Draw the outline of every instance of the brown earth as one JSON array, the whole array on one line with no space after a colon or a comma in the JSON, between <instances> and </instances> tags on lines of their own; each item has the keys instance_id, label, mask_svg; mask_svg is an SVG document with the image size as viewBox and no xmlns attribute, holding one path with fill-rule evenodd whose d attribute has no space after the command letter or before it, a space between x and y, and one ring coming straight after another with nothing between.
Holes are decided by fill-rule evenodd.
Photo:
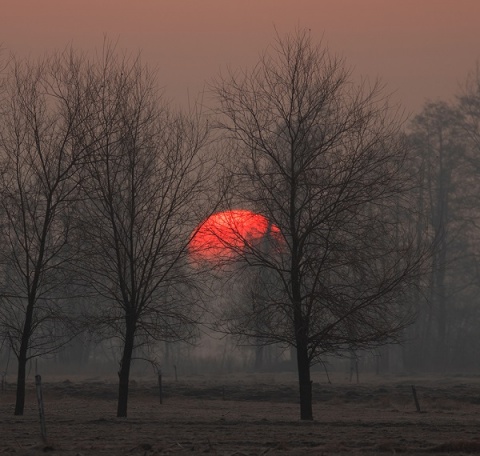
<instances>
[{"instance_id":1,"label":"brown earth","mask_svg":"<svg viewBox=\"0 0 480 456\"><path fill-rule=\"evenodd\" d=\"M158 387L154 379L132 382L127 420L116 418L116 385L113 379L67 379L43 378L43 393L48 441L42 443L34 384L30 378L24 417L13 416L15 386L10 384L5 391L0 392L0 454L25 455L38 455L48 452L58 455L219 455L226 456L358 455L417 454L444 455L480 454L480 377L437 378L433 380L418 378L370 377L358 385L332 377L332 383L313 383L315 422L300 422L296 385L293 374L227 375L225 376L198 376L179 380L165 379L163 403L159 403ZM415 383L422 412L418 414L413 400L411 386Z\"/></svg>"}]
</instances>

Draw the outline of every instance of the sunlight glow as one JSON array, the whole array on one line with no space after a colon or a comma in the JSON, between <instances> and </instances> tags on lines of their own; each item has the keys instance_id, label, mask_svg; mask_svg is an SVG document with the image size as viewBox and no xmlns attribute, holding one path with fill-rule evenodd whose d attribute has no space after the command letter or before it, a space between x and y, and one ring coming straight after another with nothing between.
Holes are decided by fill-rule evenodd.
<instances>
[{"instance_id":1,"label":"sunlight glow","mask_svg":"<svg viewBox=\"0 0 480 456\"><path fill-rule=\"evenodd\" d=\"M260 242L268 236L278 241L280 238L280 231L278 227L274 225L264 216L244 209L231 210L215 213L202 222L196 229L191 239L189 248L192 257L198 260L218 261L222 259L232 258L245 252L246 247L258 247Z\"/></svg>"}]
</instances>

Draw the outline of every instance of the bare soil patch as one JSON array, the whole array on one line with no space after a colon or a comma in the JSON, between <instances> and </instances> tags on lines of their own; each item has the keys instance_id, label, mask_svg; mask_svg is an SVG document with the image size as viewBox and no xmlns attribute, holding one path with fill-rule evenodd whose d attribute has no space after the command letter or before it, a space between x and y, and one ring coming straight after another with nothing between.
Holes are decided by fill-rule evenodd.
<instances>
[{"instance_id":1,"label":"bare soil patch","mask_svg":"<svg viewBox=\"0 0 480 456\"><path fill-rule=\"evenodd\" d=\"M196 376L176 382L169 378L164 381L163 405L159 404L158 387L154 380L132 381L128 419L116 418L116 383L111 379L42 379L48 443L42 442L33 380L29 383L25 414L22 418L13 416L15 393L13 384L0 394L0 454L37 455L48 452L60 455L200 455L204 454L232 456L287 455L318 455L449 454L453 455L480 454L480 377L435 379L405 378L370 378L359 385L333 379L333 384L313 383L315 422L302 422L298 419L299 411L295 379L293 374L244 375L232 376ZM416 387L422 413L417 413L410 388L413 383Z\"/></svg>"}]
</instances>

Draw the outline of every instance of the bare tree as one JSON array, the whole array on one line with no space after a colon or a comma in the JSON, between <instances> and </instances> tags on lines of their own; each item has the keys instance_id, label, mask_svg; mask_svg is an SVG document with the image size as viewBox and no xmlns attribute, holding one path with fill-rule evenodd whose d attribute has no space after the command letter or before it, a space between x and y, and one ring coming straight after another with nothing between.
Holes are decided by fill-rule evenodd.
<instances>
[{"instance_id":1,"label":"bare tree","mask_svg":"<svg viewBox=\"0 0 480 456\"><path fill-rule=\"evenodd\" d=\"M69 242L71 235L71 211L77 196L78 185L74 177L83 152L75 140L78 127L89 113L83 94L85 83L82 79L83 58L68 51L37 62L23 62L14 59L6 74L5 94L2 101L0 126L1 196L0 200L2 249L0 254L4 275L3 291L0 312L0 325L18 359L17 392L15 414L22 415L24 410L26 366L28 359L56 350L73 332L58 331L67 321L62 304L62 288L66 279L64 267L73 253Z\"/></svg>"},{"instance_id":2,"label":"bare tree","mask_svg":"<svg viewBox=\"0 0 480 456\"><path fill-rule=\"evenodd\" d=\"M457 98L457 106L460 116L460 120L457 129L457 139L460 135L462 147L464 147L462 175L459 179L457 188L458 192L457 199L461 203L463 225L462 236L466 249L461 265L457 268L460 276L470 279L464 291L469 291L469 296L462 292L464 305L460 305L456 295L455 300L457 313L464 316L457 326L457 340L463 341L455 355L455 360L461 361L471 367L473 359L478 359L478 352L480 348L478 341L478 323L480 316L478 302L478 288L480 284L480 246L479 229L480 223L478 209L479 205L480 145L480 61L476 65L468 75L464 85ZM460 283L465 284L466 279Z\"/></svg>"},{"instance_id":3,"label":"bare tree","mask_svg":"<svg viewBox=\"0 0 480 456\"><path fill-rule=\"evenodd\" d=\"M416 173L418 211L423 214L417 221L425 226L421 229L421 235L429 238L435 245L431 260L430 276L428 282L428 298L431 305L418 309L419 318L411 330L419 346L414 348L413 356L418 358L423 356L424 360L416 359L419 361L434 362L434 367L447 367L449 359L447 347L452 345L448 338L449 327L454 323L453 302L459 300L458 289L468 287L466 283L469 275L463 272L456 276L459 271L458 266L463 262L462 257L468 256L468 242L466 238L468 221L471 216L470 186L465 186L470 174L465 157L465 142L460 131L461 117L457 108L444 102L426 103L422 112L413 119L409 132L409 137L414 153L412 164Z\"/></svg>"},{"instance_id":4,"label":"bare tree","mask_svg":"<svg viewBox=\"0 0 480 456\"><path fill-rule=\"evenodd\" d=\"M480 64L477 63L475 70L469 74L467 80L461 93L458 97L459 106L462 117L462 121L461 125L464 132L470 143L470 146L477 154L480 149ZM478 164L476 164L476 168L478 168Z\"/></svg>"},{"instance_id":5,"label":"bare tree","mask_svg":"<svg viewBox=\"0 0 480 456\"><path fill-rule=\"evenodd\" d=\"M270 248L245 240L242 259L251 267L270 270L271 274L258 274L264 293L255 306L235 306L225 322L225 330L254 342L277 343L295 347L298 370L301 420L313 420L310 367L326 353L339 353L381 345L395 340L399 333L413 319L405 297L422 263L421 254L413 241L414 232L401 214L411 209L408 177L404 167L407 150L399 134L400 124L378 84L354 84L342 61L312 43L307 31L299 31L292 36L279 39L252 70L221 77L213 85L219 104L220 126L225 134L237 165L232 171L235 180L233 201L263 214L280 229L283 239Z\"/></svg>"},{"instance_id":6,"label":"bare tree","mask_svg":"<svg viewBox=\"0 0 480 456\"><path fill-rule=\"evenodd\" d=\"M84 131L83 140L90 151L82 186L86 200L80 215L84 241L83 275L103 300L94 319L101 325L104 334L121 339L121 353L117 416L126 416L130 368L136 347L157 340L171 341L190 340L194 335L199 313L199 296L193 292L193 276L196 272L188 266L187 249L191 233L197 224L215 204L212 186L214 160L207 154L208 126L198 112L191 115L175 114L159 96L154 76L139 60L119 56L111 49L107 49L102 60L91 70L96 89L91 92L89 101L95 112Z\"/></svg>"}]
</instances>

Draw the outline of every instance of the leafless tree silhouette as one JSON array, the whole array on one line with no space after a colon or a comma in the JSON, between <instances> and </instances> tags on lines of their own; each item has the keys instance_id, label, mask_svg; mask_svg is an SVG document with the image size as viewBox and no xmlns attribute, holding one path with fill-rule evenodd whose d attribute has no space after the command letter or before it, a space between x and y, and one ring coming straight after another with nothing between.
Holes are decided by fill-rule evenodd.
<instances>
[{"instance_id":1,"label":"leafless tree silhouette","mask_svg":"<svg viewBox=\"0 0 480 456\"><path fill-rule=\"evenodd\" d=\"M90 112L83 94L86 82L83 78L85 61L80 55L67 51L36 62L13 60L6 73L5 88L1 104L0 123L1 196L0 200L2 249L0 255L4 276L0 314L0 324L18 360L17 392L15 414L22 415L24 409L26 364L28 359L55 350L73 334L72 329L60 330L67 322L61 299L66 277L64 267L73 253L70 243L72 227L71 216L78 194L78 181L75 176L85 151L75 142L78 129Z\"/></svg>"},{"instance_id":2,"label":"leafless tree silhouette","mask_svg":"<svg viewBox=\"0 0 480 456\"><path fill-rule=\"evenodd\" d=\"M415 234L405 215L414 208L410 200L410 183L405 167L406 149L400 134L401 123L379 84L354 83L343 62L321 47L313 44L307 31L298 31L294 35L279 39L252 70L220 76L212 85L219 104L219 125L232 152L233 200L263 214L280 229L284 240L268 250L262 245L245 242L242 258L247 267L270 271L257 275L263 293L254 305L234 305L222 324L224 330L255 343L276 343L295 347L298 369L301 419L313 420L310 368L324 354L372 347L394 341L399 333L413 318L406 297L423 265L424 252L413 240Z\"/></svg>"},{"instance_id":3,"label":"leafless tree silhouette","mask_svg":"<svg viewBox=\"0 0 480 456\"><path fill-rule=\"evenodd\" d=\"M130 368L135 347L156 340L174 341L189 340L194 336L200 311L198 289L193 290L193 277L197 272L188 266L188 242L195 227L215 206L214 178L218 175L212 171L215 161L207 148L209 128L201 113L175 114L159 96L154 75L139 60L120 56L108 47L102 61L93 67L91 75L95 88L88 96L94 114L84 128L82 140L88 150L88 159L83 170L82 189L85 199L79 221L84 238L83 247L82 274L104 301L95 314L95 321L105 334L120 338L122 344L119 377L119 391L117 416L126 416Z\"/></svg>"}]
</instances>

